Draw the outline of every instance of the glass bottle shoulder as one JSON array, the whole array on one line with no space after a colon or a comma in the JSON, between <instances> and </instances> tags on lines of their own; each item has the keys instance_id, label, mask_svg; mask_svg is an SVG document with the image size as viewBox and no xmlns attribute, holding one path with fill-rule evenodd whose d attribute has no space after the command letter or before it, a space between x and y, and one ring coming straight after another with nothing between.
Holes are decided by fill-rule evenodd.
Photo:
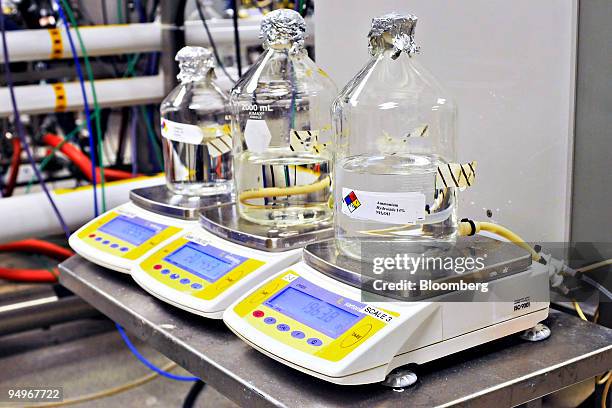
<instances>
[{"instance_id":1,"label":"glass bottle shoulder","mask_svg":"<svg viewBox=\"0 0 612 408\"><path fill-rule=\"evenodd\" d=\"M337 92L336 86L326 73L315 64L308 56L305 51L294 54L284 51L267 49L241 78L232 90L230 96L230 102L251 101L255 98L276 100L283 99L289 99L296 93L303 97L320 95L325 96L331 101Z\"/></svg>"},{"instance_id":2,"label":"glass bottle shoulder","mask_svg":"<svg viewBox=\"0 0 612 408\"><path fill-rule=\"evenodd\" d=\"M216 112L226 110L227 104L229 99L226 93L219 88L211 79L204 81L192 82L180 84L172 90L162 102L160 108L162 114L169 111L192 110L199 112Z\"/></svg>"},{"instance_id":3,"label":"glass bottle shoulder","mask_svg":"<svg viewBox=\"0 0 612 408\"><path fill-rule=\"evenodd\" d=\"M380 109L386 110L400 108L404 105L418 105L424 107L429 106L440 111L455 111L454 101L434 77L418 60L415 56L411 57L403 53L394 61L385 52L371 57L365 65L343 89L334 102L333 110L357 108Z\"/></svg>"}]
</instances>

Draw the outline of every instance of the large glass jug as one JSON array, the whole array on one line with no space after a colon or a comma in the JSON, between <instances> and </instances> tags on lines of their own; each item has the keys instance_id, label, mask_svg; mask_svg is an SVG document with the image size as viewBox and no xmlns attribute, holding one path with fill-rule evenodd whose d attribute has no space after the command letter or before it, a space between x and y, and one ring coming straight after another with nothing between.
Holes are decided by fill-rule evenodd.
<instances>
[{"instance_id":1,"label":"large glass jug","mask_svg":"<svg viewBox=\"0 0 612 408\"><path fill-rule=\"evenodd\" d=\"M417 60L418 48L414 41L414 31L417 20L415 16L392 13L373 19L369 39L370 59L340 93L332 106L335 152L334 176L335 190L335 232L338 244L347 254L362 258L359 245L370 241L386 243L400 242L451 241L455 240L457 204L455 186L446 186L438 181L438 169L455 161L455 105L437 81Z\"/></svg>"},{"instance_id":2,"label":"large glass jug","mask_svg":"<svg viewBox=\"0 0 612 408\"><path fill-rule=\"evenodd\" d=\"M214 82L214 59L211 51L201 47L185 47L176 54L176 59L179 63L180 72L177 77L181 83L163 100L160 106L164 161L167 186L173 193L191 196L203 196L230 193L232 188L232 164L230 122L228 110L228 97Z\"/></svg>"},{"instance_id":3,"label":"large glass jug","mask_svg":"<svg viewBox=\"0 0 612 408\"><path fill-rule=\"evenodd\" d=\"M308 57L304 44L306 25L303 18L294 10L280 9L266 15L262 21L261 32L265 51L256 62L240 79L232 91L230 97L232 117L236 195L240 216L253 222L275 226L315 223L330 218L332 213L330 206L331 183L330 176L331 156L329 146L331 131L330 105L337 92L335 86L328 76Z\"/></svg>"}]
</instances>

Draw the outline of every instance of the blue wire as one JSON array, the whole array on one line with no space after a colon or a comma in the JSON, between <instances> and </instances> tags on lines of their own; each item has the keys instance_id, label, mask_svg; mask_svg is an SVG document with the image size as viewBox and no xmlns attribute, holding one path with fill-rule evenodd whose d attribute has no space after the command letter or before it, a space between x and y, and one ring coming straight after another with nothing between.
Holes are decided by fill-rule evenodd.
<instances>
[{"instance_id":1,"label":"blue wire","mask_svg":"<svg viewBox=\"0 0 612 408\"><path fill-rule=\"evenodd\" d=\"M196 377L188 376L182 376L173 374L162 370L154 365L150 362L137 350L133 344L129 339L122 326L117 323L115 323L118 330L123 340L132 353L137 357L139 361L153 371L164 377L175 380L180 381L190 382L199 381L200 379Z\"/></svg>"},{"instance_id":2,"label":"blue wire","mask_svg":"<svg viewBox=\"0 0 612 408\"><path fill-rule=\"evenodd\" d=\"M84 103L84 109L86 117L89 136L89 143L92 172L92 180L94 203L94 214L96 218L99 214L97 192L96 162L95 157L95 143L94 134L91 123L91 115L85 87L85 82L79 59L70 30L70 26L59 0L54 0L55 4L57 5L59 14L64 24L75 64L77 74L80 84L81 91Z\"/></svg>"},{"instance_id":3,"label":"blue wire","mask_svg":"<svg viewBox=\"0 0 612 408\"><path fill-rule=\"evenodd\" d=\"M9 90L13 111L15 124L18 136L36 176L40 183L41 187L49 202L61 226L65 233L68 239L70 236L70 231L65 222L43 179L34 159L28 142L25 133L21 120L14 90L14 85L10 68L10 61L7 43L5 27L5 15L0 14L0 28L2 37L5 72L5 77Z\"/></svg>"}]
</instances>

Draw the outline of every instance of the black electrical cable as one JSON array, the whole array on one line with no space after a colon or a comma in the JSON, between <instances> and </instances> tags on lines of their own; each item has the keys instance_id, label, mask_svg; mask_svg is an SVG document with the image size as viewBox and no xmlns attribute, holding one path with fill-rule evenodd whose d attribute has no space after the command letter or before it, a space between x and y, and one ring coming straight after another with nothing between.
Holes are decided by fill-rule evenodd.
<instances>
[{"instance_id":1,"label":"black electrical cable","mask_svg":"<svg viewBox=\"0 0 612 408\"><path fill-rule=\"evenodd\" d=\"M183 408L191 408L195 407L195 403L199 395L205 387L205 383L201 380L197 380L190 389L183 403Z\"/></svg>"},{"instance_id":2,"label":"black electrical cable","mask_svg":"<svg viewBox=\"0 0 612 408\"><path fill-rule=\"evenodd\" d=\"M108 25L108 21L107 6L106 0L101 0L101 2L102 16L104 25Z\"/></svg>"},{"instance_id":3,"label":"black electrical cable","mask_svg":"<svg viewBox=\"0 0 612 408\"><path fill-rule=\"evenodd\" d=\"M127 132L129 116L130 109L127 107L123 107L121 110L121 118L119 132L119 141L116 154L115 161L115 165L119 166L124 164L125 143L127 136Z\"/></svg>"},{"instance_id":4,"label":"black electrical cable","mask_svg":"<svg viewBox=\"0 0 612 408\"><path fill-rule=\"evenodd\" d=\"M159 0L154 0L152 4L150 13L148 17L149 21L152 22L156 19L155 18L157 10L159 4Z\"/></svg>"},{"instance_id":5,"label":"black electrical cable","mask_svg":"<svg viewBox=\"0 0 612 408\"><path fill-rule=\"evenodd\" d=\"M225 75L233 82L235 81L228 73L221 59L215 42L210 32L205 15L204 14L199 0L195 0L197 11L202 22L208 38L210 44L213 50L214 55L218 65Z\"/></svg>"},{"instance_id":6,"label":"black electrical cable","mask_svg":"<svg viewBox=\"0 0 612 408\"><path fill-rule=\"evenodd\" d=\"M239 32L238 21L238 13L239 9L238 4L238 0L232 0L232 5L233 11L232 16L234 33L234 37L236 58L236 63L238 72L238 76L241 77L242 75L242 70L241 49Z\"/></svg>"}]
</instances>

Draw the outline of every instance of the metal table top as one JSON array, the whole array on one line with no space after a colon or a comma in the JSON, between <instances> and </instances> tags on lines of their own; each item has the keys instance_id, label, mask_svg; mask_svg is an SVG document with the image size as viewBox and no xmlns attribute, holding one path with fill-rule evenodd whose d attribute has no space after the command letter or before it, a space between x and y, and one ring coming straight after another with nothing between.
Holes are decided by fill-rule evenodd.
<instances>
[{"instance_id":1,"label":"metal table top","mask_svg":"<svg viewBox=\"0 0 612 408\"><path fill-rule=\"evenodd\" d=\"M563 313L552 311L547 323L552 331L552 337L540 343L526 343L513 335L421 366L418 371L419 381L412 387L399 392L377 384L364 386L338 386L316 379L285 366L256 351L237 338L219 321L208 320L185 312L156 300L138 287L129 276L110 271L95 265L75 255L60 265L61 283L132 333L172 359L242 406L328 407L333 406L368 407L397 406L426 407L455 405L485 407L510 407L529 401L604 372L612 367L612 330L583 321Z\"/></svg>"}]
</instances>

